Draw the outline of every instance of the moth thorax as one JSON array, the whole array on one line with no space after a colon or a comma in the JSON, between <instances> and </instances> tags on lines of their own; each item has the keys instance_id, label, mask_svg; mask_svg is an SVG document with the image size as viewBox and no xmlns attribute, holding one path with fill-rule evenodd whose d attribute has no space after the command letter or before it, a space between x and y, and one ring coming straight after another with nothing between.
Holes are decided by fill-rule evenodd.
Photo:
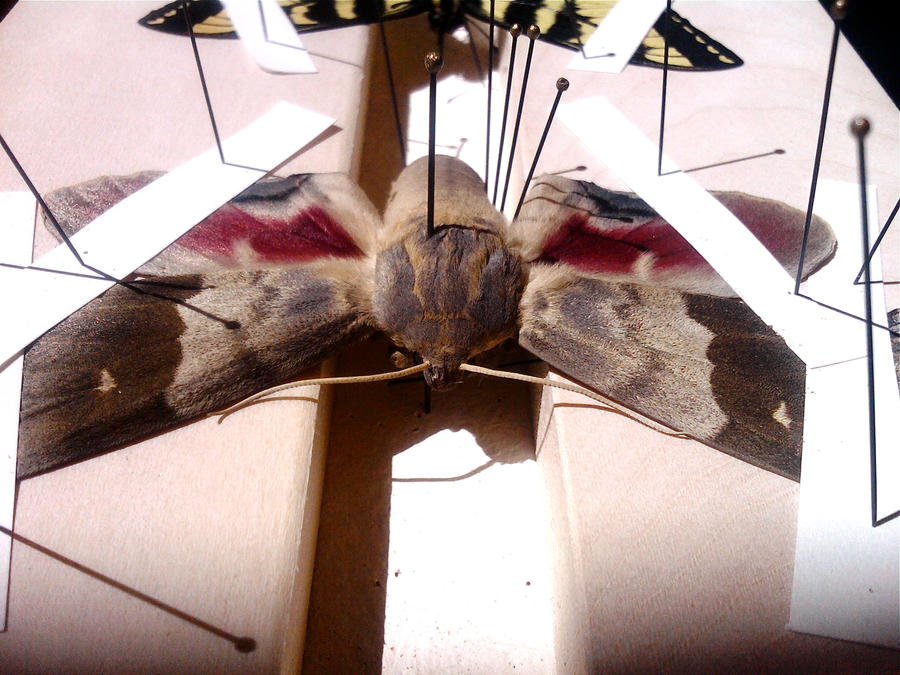
<instances>
[{"instance_id":1,"label":"moth thorax","mask_svg":"<svg viewBox=\"0 0 900 675\"><path fill-rule=\"evenodd\" d=\"M465 164L453 158L438 156L436 175L437 190L434 233L429 238L425 226L427 164L421 160L409 166L397 180L385 217L385 225L393 231L392 242L382 248L376 260L376 285L373 308L376 320L397 344L418 353L433 365L425 377L438 388L457 381L459 365L473 356L494 346L514 334L519 301L524 281L522 264L518 255L507 247L503 238L504 220L488 202L481 179Z\"/></svg>"},{"instance_id":2,"label":"moth thorax","mask_svg":"<svg viewBox=\"0 0 900 675\"><path fill-rule=\"evenodd\" d=\"M501 236L505 236L506 222L504 218L492 205L485 192L484 183L475 171L463 162L453 157L437 155L435 159L435 183L434 220L435 228L452 225L492 231ZM427 158L421 158L408 166L395 181L384 215L383 244L395 243L425 224L427 216L428 184L428 169Z\"/></svg>"}]
</instances>

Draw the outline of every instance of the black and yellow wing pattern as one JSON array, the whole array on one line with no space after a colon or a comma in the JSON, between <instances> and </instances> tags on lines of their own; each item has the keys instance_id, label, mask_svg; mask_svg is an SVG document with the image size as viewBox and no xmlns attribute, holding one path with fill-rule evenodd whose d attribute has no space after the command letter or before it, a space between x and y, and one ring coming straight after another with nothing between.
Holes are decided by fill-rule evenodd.
<instances>
[{"instance_id":1,"label":"black and yellow wing pattern","mask_svg":"<svg viewBox=\"0 0 900 675\"><path fill-rule=\"evenodd\" d=\"M300 33L375 23L381 20L394 20L423 13L432 7L432 0L278 0L278 3ZM199 37L234 38L236 34L227 12L219 0L186 0L187 10L193 32ZM176 0L158 9L152 11L139 20L140 25L169 34L186 35L187 29L181 0Z\"/></svg>"},{"instance_id":2,"label":"black and yellow wing pattern","mask_svg":"<svg viewBox=\"0 0 900 675\"><path fill-rule=\"evenodd\" d=\"M278 0L279 4L300 33L392 20L429 12L434 26L444 32L461 23L466 15L485 22L490 20L491 0ZM541 40L569 49L580 50L593 32L615 4L617 0L494 0L494 16L497 26L508 27L515 23L525 26L536 25L541 28ZM667 28L665 14L660 17L631 59L632 64L662 68L667 50L669 69L694 71L720 70L740 66L743 62L735 53L696 27L676 12L669 11ZM235 38L234 29L220 0L187 0L186 5L193 32L199 37ZM177 0L140 18L140 25L167 33L186 34L187 30L181 0Z\"/></svg>"},{"instance_id":3,"label":"black and yellow wing pattern","mask_svg":"<svg viewBox=\"0 0 900 675\"><path fill-rule=\"evenodd\" d=\"M537 25L541 30L541 39L559 46L580 51L596 28L616 4L616 0L494 0L495 21L500 25L509 26L516 22L522 26ZM661 15L631 59L632 64L662 68L665 57L664 33L668 31L668 66L673 69L706 71L727 69L742 65L743 61L735 53L694 26L687 19L670 10L667 30L665 14ZM490 18L490 0L461 0L465 13L486 23Z\"/></svg>"}]
</instances>

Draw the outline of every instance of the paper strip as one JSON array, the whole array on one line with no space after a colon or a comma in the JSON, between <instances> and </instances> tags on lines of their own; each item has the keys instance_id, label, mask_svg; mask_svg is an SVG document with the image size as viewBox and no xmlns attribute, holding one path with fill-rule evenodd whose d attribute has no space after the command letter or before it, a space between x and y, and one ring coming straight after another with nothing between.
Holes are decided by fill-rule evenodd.
<instances>
[{"instance_id":1,"label":"paper strip","mask_svg":"<svg viewBox=\"0 0 900 675\"><path fill-rule=\"evenodd\" d=\"M211 149L157 180L104 213L72 238L72 242L88 264L118 278L125 277L231 198L251 185L262 175L259 171L222 164L217 149ZM0 268L0 283L15 283L18 291L0 299L0 313L7 324L0 335L0 363L8 359L47 330L111 286L110 281L79 278L28 270L23 271ZM260 118L222 144L226 159L243 165L267 168L275 167L316 138L334 122L332 118L281 101ZM65 246L61 245L35 262L35 266L81 273L85 272Z\"/></svg>"},{"instance_id":2,"label":"paper strip","mask_svg":"<svg viewBox=\"0 0 900 675\"><path fill-rule=\"evenodd\" d=\"M4 365L0 364L0 526L13 530L18 430L22 375L22 356L20 351L14 358ZM0 221L3 225L0 229L0 261L26 266L31 260L35 211L35 201L31 194L26 192L0 193ZM6 631L12 542L11 538L4 534L0 534L0 631ZM0 292L4 296L17 292L18 288L2 285Z\"/></svg>"},{"instance_id":3,"label":"paper strip","mask_svg":"<svg viewBox=\"0 0 900 675\"><path fill-rule=\"evenodd\" d=\"M666 7L666 0L619 0L592 34L583 48L583 54L578 54L568 65L569 69L596 72L618 73L623 70L642 41Z\"/></svg>"},{"instance_id":4,"label":"paper strip","mask_svg":"<svg viewBox=\"0 0 900 675\"><path fill-rule=\"evenodd\" d=\"M223 0L230 19L245 48L258 65L265 70L277 73L315 73L317 70L291 22L275 0Z\"/></svg>"},{"instance_id":5,"label":"paper strip","mask_svg":"<svg viewBox=\"0 0 900 675\"><path fill-rule=\"evenodd\" d=\"M856 321L824 309L809 301L793 294L794 281L762 244L721 204L688 175L675 170L672 162L665 160L663 176L657 176L658 146L650 141L605 98L597 97L560 105L558 115L596 156L675 228L713 267L754 311L781 336L809 367L865 357L865 345L851 340L822 340L823 334L852 334Z\"/></svg>"},{"instance_id":6,"label":"paper strip","mask_svg":"<svg viewBox=\"0 0 900 675\"><path fill-rule=\"evenodd\" d=\"M871 523L867 360L861 359L808 371L799 516L789 629L898 648L900 644L900 519L873 528ZM832 224L841 243L835 258L812 279L807 290L813 296L861 315L864 311L863 288L851 283L862 263L859 215L859 185L821 180L816 201L816 212ZM883 330L873 331L875 349L878 513L882 517L900 508L900 400L888 334ZM875 322L884 322L882 285L872 285ZM875 190L870 188L868 202L872 207L868 221L877 223ZM851 339L864 344L864 325L859 323ZM880 278L880 259L876 255L872 261L872 278Z\"/></svg>"}]
</instances>

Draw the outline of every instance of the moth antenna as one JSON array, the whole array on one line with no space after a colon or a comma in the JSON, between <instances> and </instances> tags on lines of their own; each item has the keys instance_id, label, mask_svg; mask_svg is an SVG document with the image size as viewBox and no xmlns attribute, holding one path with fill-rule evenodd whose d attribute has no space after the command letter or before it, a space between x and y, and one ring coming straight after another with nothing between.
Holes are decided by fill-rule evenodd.
<instances>
[{"instance_id":1,"label":"moth antenna","mask_svg":"<svg viewBox=\"0 0 900 675\"><path fill-rule=\"evenodd\" d=\"M398 142L400 147L401 166L406 167L406 145L403 136L395 85L384 24L383 15L379 12L378 22L383 56L385 61L386 71L391 99Z\"/></svg>"},{"instance_id":2,"label":"moth antenna","mask_svg":"<svg viewBox=\"0 0 900 675\"><path fill-rule=\"evenodd\" d=\"M516 44L518 39L522 32L521 26L516 23L510 27L509 32L512 38L507 81L502 119L494 186L492 204L496 205L499 182L499 176L501 167L505 134L513 74L516 51Z\"/></svg>"},{"instance_id":3,"label":"moth antenna","mask_svg":"<svg viewBox=\"0 0 900 675\"><path fill-rule=\"evenodd\" d=\"M658 156L658 175L662 176L662 163L664 139L665 117L667 90L667 84L669 64L669 59L668 44L670 23L671 7L671 0L667 0L667 4L664 13L663 48L663 63L662 86L660 105L660 118L659 133Z\"/></svg>"},{"instance_id":4,"label":"moth antenna","mask_svg":"<svg viewBox=\"0 0 900 675\"><path fill-rule=\"evenodd\" d=\"M495 0L490 0L488 61L487 82L487 100L486 123L485 167L484 177L486 194L489 190L490 141L491 123L492 85L494 44L495 16Z\"/></svg>"},{"instance_id":5,"label":"moth antenna","mask_svg":"<svg viewBox=\"0 0 900 675\"><path fill-rule=\"evenodd\" d=\"M427 205L427 237L430 238L434 233L434 203L435 181L435 148L436 126L436 77L442 66L442 59L440 53L432 50L425 55L425 68L429 75L429 123Z\"/></svg>"},{"instance_id":6,"label":"moth antenna","mask_svg":"<svg viewBox=\"0 0 900 675\"><path fill-rule=\"evenodd\" d=\"M269 400L272 394L294 388L306 386L316 386L330 384L355 384L391 380L406 377L427 370L431 365L427 360L417 365L402 370L362 376L348 376L315 378L290 382L272 387L257 393L221 411L208 413L207 417L219 417L219 423L232 414L244 408L259 402L263 399Z\"/></svg>"},{"instance_id":7,"label":"moth antenna","mask_svg":"<svg viewBox=\"0 0 900 675\"><path fill-rule=\"evenodd\" d=\"M813 206L815 198L825 134L826 125L835 65L837 48L840 34L840 21L847 16L847 0L835 0L830 10L834 23L823 101L816 151L813 166L810 191L802 240L799 257L797 274L795 278L794 295L799 294L802 279L811 223Z\"/></svg>"},{"instance_id":8,"label":"moth antenna","mask_svg":"<svg viewBox=\"0 0 900 675\"><path fill-rule=\"evenodd\" d=\"M518 373L493 369L465 363L460 366L460 370L478 374L553 387L584 395L601 403L604 409L622 415L640 423L662 434L679 438L691 438L687 433L674 430L652 419L630 410L584 387L566 382L559 382L545 378L541 378Z\"/></svg>"},{"instance_id":9,"label":"moth antenna","mask_svg":"<svg viewBox=\"0 0 900 675\"><path fill-rule=\"evenodd\" d=\"M540 34L540 30L537 25L532 24L527 31L527 36L529 39L529 43L524 70L513 134L511 139L509 157L500 209L501 213L505 206L516 148L517 141L523 109L535 43Z\"/></svg>"},{"instance_id":10,"label":"moth antenna","mask_svg":"<svg viewBox=\"0 0 900 675\"><path fill-rule=\"evenodd\" d=\"M514 219L518 216L534 173L558 106L563 92L567 90L569 86L569 81L565 78L559 78L556 83L557 94L551 108L550 112L537 148L528 174L523 186L521 194L514 215Z\"/></svg>"}]
</instances>

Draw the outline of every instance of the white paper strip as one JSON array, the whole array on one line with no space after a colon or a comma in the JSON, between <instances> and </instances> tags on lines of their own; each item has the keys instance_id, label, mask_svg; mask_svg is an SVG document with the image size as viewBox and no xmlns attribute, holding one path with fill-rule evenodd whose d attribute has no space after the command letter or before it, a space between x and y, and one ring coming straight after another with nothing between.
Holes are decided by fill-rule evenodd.
<instances>
[{"instance_id":1,"label":"white paper strip","mask_svg":"<svg viewBox=\"0 0 900 675\"><path fill-rule=\"evenodd\" d=\"M12 531L13 525L18 429L21 394L22 368L22 357L20 352L10 361L0 365L0 525ZM35 200L28 192L0 193L0 261L21 265L28 265L31 260L35 213ZM4 534L0 534L0 630L6 630L12 539ZM0 285L0 293L4 296L18 292L18 288Z\"/></svg>"},{"instance_id":2,"label":"white paper strip","mask_svg":"<svg viewBox=\"0 0 900 675\"><path fill-rule=\"evenodd\" d=\"M622 71L644 38L666 7L666 0L619 0L593 33L583 48L583 54L578 54L568 65L569 69L596 72L618 73Z\"/></svg>"},{"instance_id":3,"label":"white paper strip","mask_svg":"<svg viewBox=\"0 0 900 675\"><path fill-rule=\"evenodd\" d=\"M900 648L900 519L873 528L871 522L867 359L859 359L808 371L798 528L789 629ZM859 185L820 181L815 211L832 225L841 243L835 258L809 282L808 293L861 316L864 312L863 287L851 284L862 263L859 215ZM879 518L900 508L900 401L888 334L883 330L873 331L875 357L878 505ZM884 304L881 284L873 284L873 311L880 314ZM869 188L870 223L877 223L875 190ZM851 339L864 344L864 324L858 323ZM880 278L880 261L877 255L872 260L872 279ZM884 323L884 315L875 314L874 321Z\"/></svg>"},{"instance_id":4,"label":"white paper strip","mask_svg":"<svg viewBox=\"0 0 900 675\"><path fill-rule=\"evenodd\" d=\"M851 340L821 340L825 332L848 334L853 332L855 321L825 309L793 294L794 281L762 244L721 204L688 175L677 171L669 160L665 159L663 176L657 176L658 148L605 98L597 97L560 105L558 115L596 156L675 228L713 267L754 311L781 336L809 367L865 357L865 345Z\"/></svg>"},{"instance_id":5,"label":"white paper strip","mask_svg":"<svg viewBox=\"0 0 900 675\"><path fill-rule=\"evenodd\" d=\"M317 70L291 22L275 0L223 0L230 19L245 48L258 65L265 70L277 73L315 73Z\"/></svg>"},{"instance_id":6,"label":"white paper strip","mask_svg":"<svg viewBox=\"0 0 900 675\"><path fill-rule=\"evenodd\" d=\"M440 80L437 90L437 103L441 121L436 130L436 154L451 155L461 159L481 175L484 164L485 125L483 112L486 108L486 86L482 83L474 83L456 75L450 75ZM429 90L427 85L412 92L409 97L409 111L407 123L407 145L406 158L408 164L428 154L429 118Z\"/></svg>"},{"instance_id":7,"label":"white paper strip","mask_svg":"<svg viewBox=\"0 0 900 675\"><path fill-rule=\"evenodd\" d=\"M87 263L108 274L122 278L151 258L218 207L255 182L262 175L259 171L222 164L217 149L213 148L157 180L104 213L72 238L72 242ZM7 323L0 336L0 362L7 360L54 325L110 287L112 282L26 270L22 271L0 268L0 283L16 283L19 292L0 298L0 313ZM222 144L226 160L238 164L269 169L278 165L316 138L335 121L331 118L281 101L260 118ZM35 266L81 273L85 272L65 246L61 245L35 262Z\"/></svg>"}]
</instances>

